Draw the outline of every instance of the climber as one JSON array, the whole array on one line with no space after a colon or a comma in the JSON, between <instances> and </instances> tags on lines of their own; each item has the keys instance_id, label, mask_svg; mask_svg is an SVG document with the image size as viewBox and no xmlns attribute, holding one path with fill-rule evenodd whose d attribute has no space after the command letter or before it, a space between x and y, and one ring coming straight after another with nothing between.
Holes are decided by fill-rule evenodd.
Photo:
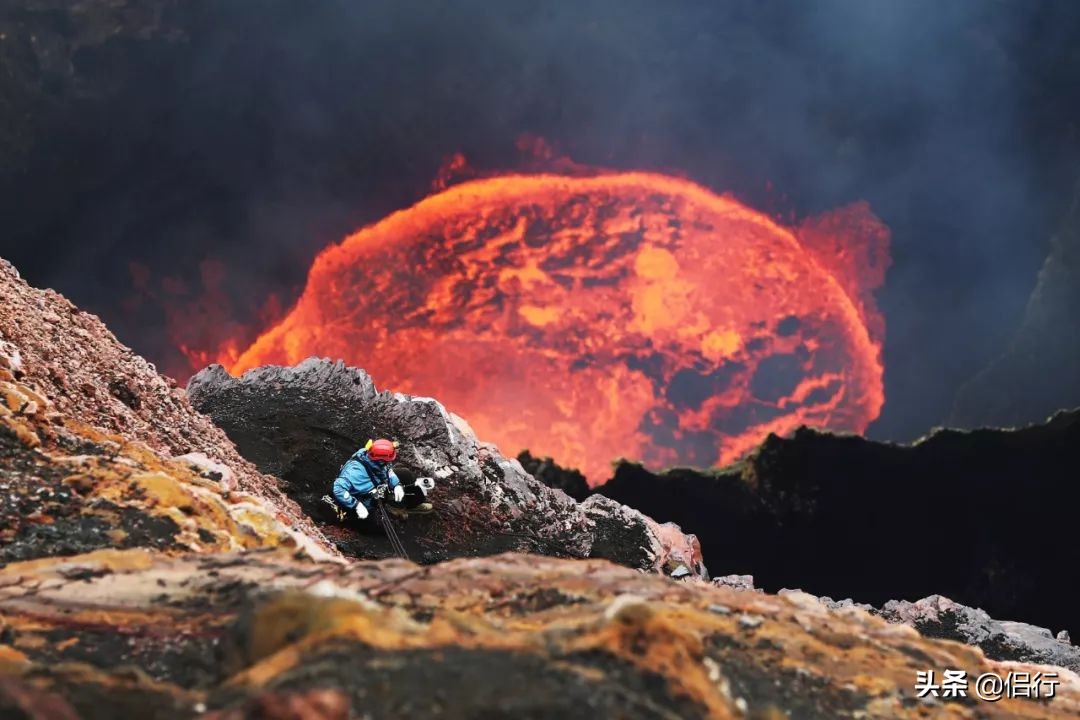
<instances>
[{"instance_id":1,"label":"climber","mask_svg":"<svg viewBox=\"0 0 1080 720\"><path fill-rule=\"evenodd\" d=\"M396 443L386 439L378 439L369 442L350 457L342 467L332 487L333 500L339 511L344 510L362 520L367 519L374 508L373 500L382 493L386 497L387 509L398 514L409 512L423 513L432 511L432 505L427 502L422 487L412 485L406 488L390 465L397 457Z\"/></svg>"}]
</instances>

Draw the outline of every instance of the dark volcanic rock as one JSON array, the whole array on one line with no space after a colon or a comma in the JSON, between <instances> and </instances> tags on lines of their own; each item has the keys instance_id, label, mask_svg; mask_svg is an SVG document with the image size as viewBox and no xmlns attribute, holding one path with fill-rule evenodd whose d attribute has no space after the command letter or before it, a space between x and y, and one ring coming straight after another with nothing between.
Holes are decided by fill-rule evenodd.
<instances>
[{"instance_id":1,"label":"dark volcanic rock","mask_svg":"<svg viewBox=\"0 0 1080 720\"><path fill-rule=\"evenodd\" d=\"M672 523L658 524L638 511L599 494L594 494L579 506L593 523L591 556L606 558L629 567L654 568L676 578L697 577L708 579L708 573L702 561L700 546L695 536L684 534L678 526ZM644 545L640 540L641 536L649 538L650 542Z\"/></svg>"},{"instance_id":2,"label":"dark volcanic rock","mask_svg":"<svg viewBox=\"0 0 1080 720\"><path fill-rule=\"evenodd\" d=\"M1080 625L1075 602L1076 580L1073 568L1080 567L1080 545L1075 538L1075 510L1080 504L1080 486L1076 481L1080 458L1080 411L1062 412L1045 424L1019 430L939 431L911 447L801 429L789 440L771 436L753 455L738 465L711 473L677 468L656 474L634 464L622 464L602 491L608 496L697 533L715 574L751 573L765 589L796 586L818 594L855 598L878 606L895 597L922 597L939 593L985 610L995 617L1009 617L1076 632Z\"/></svg>"},{"instance_id":3,"label":"dark volcanic rock","mask_svg":"<svg viewBox=\"0 0 1080 720\"><path fill-rule=\"evenodd\" d=\"M1065 667L1080 673L1080 648L1073 645L1066 630L1055 636L1047 629L1020 622L995 620L982 610L968 607L941 596L934 595L915 602L890 599L880 609L848 599L836 601L826 596L817 597L809 594L828 609L858 608L876 615L890 622L907 625L916 629L925 637L951 640L978 647L990 658L997 660L1035 663ZM765 592L755 586L751 575L729 575L712 579L713 586L732 588L738 591ZM777 594L786 595L794 593L807 595L800 590L781 589Z\"/></svg>"},{"instance_id":4,"label":"dark volcanic rock","mask_svg":"<svg viewBox=\"0 0 1080 720\"><path fill-rule=\"evenodd\" d=\"M681 565L695 574L705 573L696 539L682 534L677 528L660 526L640 513L610 501L581 507L564 493L546 486L529 475L516 460L504 458L494 446L478 441L466 423L434 400L377 390L366 371L312 358L293 368L270 366L247 371L241 378L232 378L220 365L207 368L191 379L187 392L194 406L211 416L256 466L281 478L286 491L312 516L325 515L321 501L346 459L369 438L384 436L401 441L396 468L407 483L420 476L435 477L438 484L432 496L437 512L428 516L411 516L402 534L411 557L427 561L516 550L568 557L604 557L639 569L675 571ZM335 527L325 530L344 551L354 556L377 557L390 554L384 538L378 531L362 536Z\"/></svg>"},{"instance_id":5,"label":"dark volcanic rock","mask_svg":"<svg viewBox=\"0 0 1080 720\"><path fill-rule=\"evenodd\" d=\"M927 637L954 640L981 648L987 656L995 659L1028 662L1061 666L1080 673L1080 649L1066 640L1067 634L1058 639L1047 629L1023 623L993 620L984 610L967 607L940 596L934 595L913 603L905 601L889 601L877 613L888 621L910 625Z\"/></svg>"},{"instance_id":6,"label":"dark volcanic rock","mask_svg":"<svg viewBox=\"0 0 1080 720\"><path fill-rule=\"evenodd\" d=\"M583 474L577 469L560 467L551 457L535 457L527 450L522 450L517 457L518 461L529 474L549 487L558 488L577 501L584 501L589 495L591 491Z\"/></svg>"}]
</instances>

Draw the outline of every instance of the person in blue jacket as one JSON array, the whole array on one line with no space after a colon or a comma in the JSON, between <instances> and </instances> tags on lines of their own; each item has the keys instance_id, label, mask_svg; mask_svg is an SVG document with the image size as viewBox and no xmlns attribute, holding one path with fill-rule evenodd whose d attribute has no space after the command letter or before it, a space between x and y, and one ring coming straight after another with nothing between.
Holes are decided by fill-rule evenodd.
<instances>
[{"instance_id":1,"label":"person in blue jacket","mask_svg":"<svg viewBox=\"0 0 1080 720\"><path fill-rule=\"evenodd\" d=\"M401 504L405 496L405 490L390 464L398 454L394 443L386 439L378 439L356 452L342 467L333 485L333 497L339 506L348 511L353 511L360 520L366 519L372 509L372 494L377 487L386 486L395 503Z\"/></svg>"}]
</instances>

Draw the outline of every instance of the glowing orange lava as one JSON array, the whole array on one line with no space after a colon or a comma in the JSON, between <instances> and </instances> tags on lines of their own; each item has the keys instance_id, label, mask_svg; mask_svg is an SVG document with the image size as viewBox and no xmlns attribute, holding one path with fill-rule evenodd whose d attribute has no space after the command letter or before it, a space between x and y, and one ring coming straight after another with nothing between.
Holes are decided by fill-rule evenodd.
<instances>
[{"instance_id":1,"label":"glowing orange lava","mask_svg":"<svg viewBox=\"0 0 1080 720\"><path fill-rule=\"evenodd\" d=\"M526 448L583 470L594 485L607 479L612 459L625 456L654 466L723 464L738 458L771 432L785 433L803 424L861 433L882 407L881 320L868 293L883 280L889 234L863 203L788 229L729 197L716 195L689 181L646 172L591 176L513 175L476 180L447 189L358 232L317 256L302 296L288 315L243 352L230 369L234 374L262 364L293 364L313 355L339 358L368 370L380 386L438 398L508 454Z\"/></svg>"}]
</instances>

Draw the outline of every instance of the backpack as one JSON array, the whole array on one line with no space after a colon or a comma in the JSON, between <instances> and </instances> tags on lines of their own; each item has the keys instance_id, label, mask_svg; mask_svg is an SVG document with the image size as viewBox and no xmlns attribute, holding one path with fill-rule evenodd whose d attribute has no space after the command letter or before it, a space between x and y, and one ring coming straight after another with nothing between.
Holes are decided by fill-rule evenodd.
<instances>
[{"instance_id":1,"label":"backpack","mask_svg":"<svg viewBox=\"0 0 1080 720\"><path fill-rule=\"evenodd\" d=\"M368 460L367 453L375 440L369 439L362 448L357 451L345 461L339 469L338 475L340 476L349 462L355 460L363 465L372 481L373 485L377 486L381 484L388 485L390 484L389 474L390 470L389 466L381 468Z\"/></svg>"}]
</instances>

